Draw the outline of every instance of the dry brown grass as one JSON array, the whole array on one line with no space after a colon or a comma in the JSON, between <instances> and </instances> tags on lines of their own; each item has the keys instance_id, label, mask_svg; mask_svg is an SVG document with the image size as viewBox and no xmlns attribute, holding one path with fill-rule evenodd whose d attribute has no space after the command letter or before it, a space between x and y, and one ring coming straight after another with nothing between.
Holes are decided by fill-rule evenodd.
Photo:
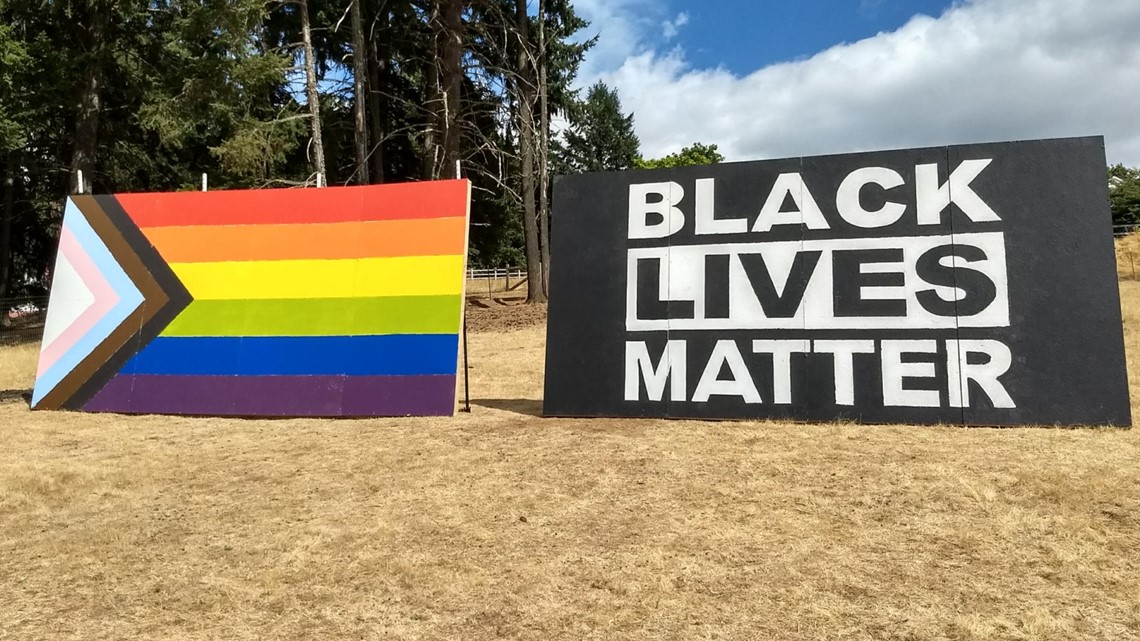
<instances>
[{"instance_id":1,"label":"dry brown grass","mask_svg":"<svg viewBox=\"0 0 1140 641\"><path fill-rule=\"evenodd\" d=\"M21 390L30 389L34 383L39 351L39 343L26 343L11 345L0 344L0 390Z\"/></svg>"},{"instance_id":2,"label":"dry brown grass","mask_svg":"<svg viewBox=\"0 0 1140 641\"><path fill-rule=\"evenodd\" d=\"M22 403L0 403L0 638L17 639L767 639L1137 639L1140 625L1140 430L965 429L882 426L539 419L544 329L537 327L471 336L474 413L444 420L232 420L33 413ZM1140 377L1140 282L1122 285L1134 395ZM0 365L14 371L17 357L4 350Z\"/></svg>"},{"instance_id":3,"label":"dry brown grass","mask_svg":"<svg viewBox=\"0 0 1140 641\"><path fill-rule=\"evenodd\" d=\"M1117 268L1120 279L1125 280L1140 280L1140 232L1116 239L1115 244Z\"/></svg>"}]
</instances>

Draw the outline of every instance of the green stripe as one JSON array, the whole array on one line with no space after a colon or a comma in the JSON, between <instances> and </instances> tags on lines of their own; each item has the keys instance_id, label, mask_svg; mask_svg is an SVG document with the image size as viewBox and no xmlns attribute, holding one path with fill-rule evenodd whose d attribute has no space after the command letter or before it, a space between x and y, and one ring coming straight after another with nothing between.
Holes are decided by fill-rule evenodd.
<instances>
[{"instance_id":1,"label":"green stripe","mask_svg":"<svg viewBox=\"0 0 1140 641\"><path fill-rule=\"evenodd\" d=\"M195 300L164 329L161 336L338 336L404 334L455 334L459 332L461 296L456 295L432 296L386 297L348 299Z\"/></svg>"}]
</instances>

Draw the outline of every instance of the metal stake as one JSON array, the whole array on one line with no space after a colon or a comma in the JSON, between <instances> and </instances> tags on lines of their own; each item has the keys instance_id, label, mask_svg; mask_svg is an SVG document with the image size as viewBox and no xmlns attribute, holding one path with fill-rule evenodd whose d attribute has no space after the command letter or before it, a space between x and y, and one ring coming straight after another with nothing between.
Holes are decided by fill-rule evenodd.
<instances>
[{"instance_id":1,"label":"metal stake","mask_svg":"<svg viewBox=\"0 0 1140 641\"><path fill-rule=\"evenodd\" d=\"M467 413L471 412L469 388L468 342L467 317L465 309L463 315L463 339L464 381L464 393L465 405L463 411ZM465 300L462 304L466 305Z\"/></svg>"}]
</instances>

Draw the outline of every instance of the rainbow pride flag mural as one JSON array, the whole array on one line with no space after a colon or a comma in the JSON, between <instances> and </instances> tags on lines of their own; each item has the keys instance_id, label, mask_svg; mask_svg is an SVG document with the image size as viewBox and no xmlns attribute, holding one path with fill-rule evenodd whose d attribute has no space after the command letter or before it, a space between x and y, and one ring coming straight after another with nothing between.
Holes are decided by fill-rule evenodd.
<instances>
[{"instance_id":1,"label":"rainbow pride flag mural","mask_svg":"<svg viewBox=\"0 0 1140 641\"><path fill-rule=\"evenodd\" d=\"M452 415L455 411L459 332L462 325L470 188L466 180L355 187L72 196L66 203L32 405L33 409L67 409L108 412L254 416L363 416Z\"/></svg>"}]
</instances>

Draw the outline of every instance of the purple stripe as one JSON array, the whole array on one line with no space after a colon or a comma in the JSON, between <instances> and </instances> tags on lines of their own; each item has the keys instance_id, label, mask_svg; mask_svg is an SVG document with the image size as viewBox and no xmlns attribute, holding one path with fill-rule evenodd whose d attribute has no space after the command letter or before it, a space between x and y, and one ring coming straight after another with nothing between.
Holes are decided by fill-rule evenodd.
<instances>
[{"instance_id":1,"label":"purple stripe","mask_svg":"<svg viewBox=\"0 0 1140 641\"><path fill-rule=\"evenodd\" d=\"M227 416L449 416L455 411L455 375L385 376L195 376L173 375L118 375L83 407L88 411L145 414L173 414Z\"/></svg>"}]
</instances>

